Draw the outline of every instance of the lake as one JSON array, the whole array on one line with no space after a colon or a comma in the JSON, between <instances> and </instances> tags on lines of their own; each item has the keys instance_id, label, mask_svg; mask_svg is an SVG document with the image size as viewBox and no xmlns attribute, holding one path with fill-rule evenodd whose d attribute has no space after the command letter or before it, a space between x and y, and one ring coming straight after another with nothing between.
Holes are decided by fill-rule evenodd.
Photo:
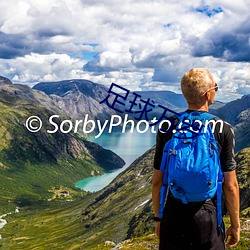
<instances>
[{"instance_id":1,"label":"lake","mask_svg":"<svg viewBox=\"0 0 250 250\"><path fill-rule=\"evenodd\" d=\"M114 171L110 173L106 173L100 176L96 176L84 179L80 181L75 184L76 187L84 190L92 192L100 190L109 184L118 174L122 172L136 159L144 153L149 149L155 144L156 133L152 133L149 129L146 133L138 133L135 129L133 133L131 133L128 131L122 134L121 132L115 132L102 134L99 138L95 139L94 137L89 140L96 143L97 143L103 147L111 150L117 154L122 158L123 158L126 163L124 167L120 169Z\"/></svg>"}]
</instances>

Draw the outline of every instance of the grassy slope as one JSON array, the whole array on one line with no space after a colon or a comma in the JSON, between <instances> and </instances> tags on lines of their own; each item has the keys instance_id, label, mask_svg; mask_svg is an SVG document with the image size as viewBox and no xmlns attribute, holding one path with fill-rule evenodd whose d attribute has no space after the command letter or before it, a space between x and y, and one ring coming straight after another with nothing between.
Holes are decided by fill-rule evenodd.
<instances>
[{"instance_id":1,"label":"grassy slope","mask_svg":"<svg viewBox=\"0 0 250 250\"><path fill-rule=\"evenodd\" d=\"M117 177L116 182L111 183L109 187L100 192L86 195L82 200L78 198L72 202L53 201L49 203L22 208L20 213L11 215L7 217L8 223L0 232L3 236L2 245L5 249L88 249L92 246L95 246L106 240L112 240L118 243L127 237L127 232L129 228L129 222L135 214L139 215L142 211L144 206L134 209L145 200L150 198L150 175L149 168L145 168L145 173L142 173L144 169L152 158L152 149L150 153L136 161L136 171L132 168L124 174ZM105 192L110 192L110 196L106 197ZM141 187L146 186L138 191L138 185ZM153 229L153 223L150 221L151 228ZM129 195L132 199L127 199Z\"/></svg>"},{"instance_id":2,"label":"grassy slope","mask_svg":"<svg viewBox=\"0 0 250 250\"><path fill-rule=\"evenodd\" d=\"M52 194L47 191L54 186L60 185L74 188L74 183L79 180L90 176L92 169L101 172L103 170L88 154L88 152L82 152L80 156L75 158L66 153L62 154L58 153L57 160L53 157L52 152L56 157L56 150L60 142L64 147L66 138L61 135L49 135L45 132L45 128L36 135L31 133L24 127L25 121L30 115L39 115L42 120L46 121L52 112L59 112L50 107L38 106L36 102L22 97L14 99L10 97L12 92L1 92L0 99L0 180L1 185L0 188L1 193L0 198L0 215L14 209L15 206L23 203L28 204L32 204L41 199L49 198ZM42 100L47 97L39 97L39 94L33 91L36 96ZM18 87L11 87L14 88L18 90ZM45 100L46 104L49 101Z\"/></svg>"},{"instance_id":3,"label":"grassy slope","mask_svg":"<svg viewBox=\"0 0 250 250\"><path fill-rule=\"evenodd\" d=\"M122 250L158 250L158 245L159 243L157 238L155 234L149 234L147 235L130 239L120 243L119 249ZM250 243L249 239L250 233L242 230L241 235L241 239L239 243L236 247L232 248L234 250L246 250L250 248ZM102 243L97 246L90 249L88 250L110 250L113 248L110 246L105 245L105 241L104 243ZM224 220L227 227L229 224L229 219L227 216Z\"/></svg>"},{"instance_id":4,"label":"grassy slope","mask_svg":"<svg viewBox=\"0 0 250 250\"><path fill-rule=\"evenodd\" d=\"M63 250L74 249L90 249L94 250L101 249L111 249L111 247L104 246L104 241L109 240L113 241L117 244L127 238L133 238L132 242L125 242L121 249L135 249L137 250L156 249L158 243L154 236L141 236L149 233L153 233L154 224L151 219L152 209L150 200L145 206L137 207L144 201L150 198L150 186L151 178L153 150L150 150L147 154L136 160L130 168L125 173L121 174L106 188L99 192L91 194L87 194L82 198L78 198L74 201L70 202L62 201L56 201L38 206L23 208L19 214L11 215L7 217L8 223L0 232L3 236L2 243L3 249L59 249ZM241 232L241 241L239 245L236 249L248 249L250 235L249 229ZM226 225L230 222L226 217ZM246 221L246 218L241 219Z\"/></svg>"},{"instance_id":5,"label":"grassy slope","mask_svg":"<svg viewBox=\"0 0 250 250\"><path fill-rule=\"evenodd\" d=\"M81 224L81 217L80 213L83 205L87 202L83 200L77 200L73 202L60 201L47 204L43 204L38 207L34 206L31 208L25 208L18 214L9 215L6 219L8 220L8 224L0 231L3 237L0 242L0 249L11 250L13 249L18 250L41 250L45 249L58 250L68 250L79 249L100 250L111 249L112 247L104 245L105 239L102 240L98 243L93 243L93 247L90 246L86 247L86 233L83 222ZM158 249L158 241L152 230L150 235L137 237L121 243L121 250L141 250ZM250 235L249 231L241 231L241 241L235 250L245 250L249 248L250 244L249 239ZM229 225L229 218L225 218L226 224ZM95 234L99 234L98 230Z\"/></svg>"},{"instance_id":6,"label":"grassy slope","mask_svg":"<svg viewBox=\"0 0 250 250\"><path fill-rule=\"evenodd\" d=\"M0 242L0 247L7 250L8 249L24 250L35 249L79 249L83 242L83 226L81 223L81 209L83 204L83 200L73 202L61 201L53 201L48 204L42 204L38 206L34 206L27 208L21 208L20 213L7 216L8 223L1 231L3 239Z\"/></svg>"}]
</instances>

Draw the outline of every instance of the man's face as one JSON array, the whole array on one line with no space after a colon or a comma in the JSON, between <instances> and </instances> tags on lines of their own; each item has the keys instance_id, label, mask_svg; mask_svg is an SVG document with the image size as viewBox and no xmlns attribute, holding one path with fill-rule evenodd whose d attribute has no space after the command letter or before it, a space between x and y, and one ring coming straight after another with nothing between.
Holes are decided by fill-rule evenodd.
<instances>
[{"instance_id":1,"label":"man's face","mask_svg":"<svg viewBox=\"0 0 250 250\"><path fill-rule=\"evenodd\" d=\"M213 84L212 86L214 87L209 88L207 92L208 92L208 103L210 106L213 102L214 103L215 96L217 89L218 91L218 87L217 82L216 84L213 80Z\"/></svg>"}]
</instances>

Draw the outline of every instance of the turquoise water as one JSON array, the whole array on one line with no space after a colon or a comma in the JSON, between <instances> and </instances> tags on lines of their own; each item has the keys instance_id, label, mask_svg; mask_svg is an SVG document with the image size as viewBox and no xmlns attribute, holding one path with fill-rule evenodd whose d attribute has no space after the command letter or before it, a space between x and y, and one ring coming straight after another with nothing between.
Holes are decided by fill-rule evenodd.
<instances>
[{"instance_id":1,"label":"turquoise water","mask_svg":"<svg viewBox=\"0 0 250 250\"><path fill-rule=\"evenodd\" d=\"M96 176L84 179L76 183L76 187L83 189L83 190L92 192L100 190L110 183L116 176L127 168L132 162L155 144L155 139L156 135L149 130L145 133L139 133L135 130L133 133L127 132L122 134L121 132L113 132L109 135L108 133L101 135L98 139L92 138L90 140L97 143L103 147L111 150L116 153L122 158L123 158L126 163L126 165L122 168L110 173L106 173L100 176Z\"/></svg>"}]
</instances>

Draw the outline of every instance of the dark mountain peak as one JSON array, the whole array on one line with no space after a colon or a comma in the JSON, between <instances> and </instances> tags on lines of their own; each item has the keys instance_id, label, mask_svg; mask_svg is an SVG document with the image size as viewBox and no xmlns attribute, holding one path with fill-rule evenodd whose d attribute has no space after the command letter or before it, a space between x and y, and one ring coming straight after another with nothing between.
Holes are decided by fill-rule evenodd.
<instances>
[{"instance_id":1,"label":"dark mountain peak","mask_svg":"<svg viewBox=\"0 0 250 250\"><path fill-rule=\"evenodd\" d=\"M1 76L0 77L0 84L13 84L8 78Z\"/></svg>"},{"instance_id":2,"label":"dark mountain peak","mask_svg":"<svg viewBox=\"0 0 250 250\"><path fill-rule=\"evenodd\" d=\"M82 93L87 96L91 97L95 99L99 99L103 96L103 92L107 93L107 89L105 86L98 84L92 82L88 80L76 79L72 79L70 80L66 80L55 82L43 82L39 83L32 88L38 90L39 90L44 92L49 95L54 94L58 96L63 97L69 94L76 93Z\"/></svg>"},{"instance_id":3,"label":"dark mountain peak","mask_svg":"<svg viewBox=\"0 0 250 250\"><path fill-rule=\"evenodd\" d=\"M67 80L55 82L43 82L39 83L33 87L33 89L41 91L45 93L50 96L57 105L57 106L68 114L68 116L74 119L79 119L79 117L83 117L84 115L88 114L90 119L94 119L105 120L109 119L112 114L115 114L115 111L110 109L107 105L103 105L99 103L107 97L108 93L108 88L100 84L97 84L87 80L77 79L73 79L71 80Z\"/></svg>"},{"instance_id":4,"label":"dark mountain peak","mask_svg":"<svg viewBox=\"0 0 250 250\"><path fill-rule=\"evenodd\" d=\"M237 118L241 112L250 108L250 93L249 95L245 95L243 96L239 99L232 101L228 103L222 107L218 109L213 112L215 114L219 117L225 120L233 125L233 126L237 124Z\"/></svg>"}]
</instances>

